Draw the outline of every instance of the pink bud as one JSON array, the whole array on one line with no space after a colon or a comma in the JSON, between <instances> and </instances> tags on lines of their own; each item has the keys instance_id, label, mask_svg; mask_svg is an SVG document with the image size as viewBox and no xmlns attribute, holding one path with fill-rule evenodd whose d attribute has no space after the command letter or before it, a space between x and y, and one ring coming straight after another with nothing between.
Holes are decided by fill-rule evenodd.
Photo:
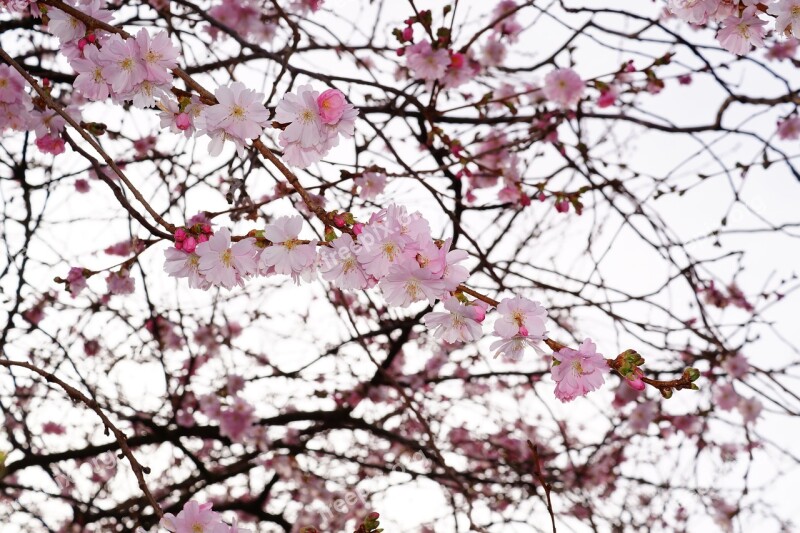
<instances>
[{"instance_id":1,"label":"pink bud","mask_svg":"<svg viewBox=\"0 0 800 533\"><path fill-rule=\"evenodd\" d=\"M206 234L212 234L212 229L210 225L210 224L206 224L208 223L202 225L202 232Z\"/></svg>"},{"instance_id":2,"label":"pink bud","mask_svg":"<svg viewBox=\"0 0 800 533\"><path fill-rule=\"evenodd\" d=\"M96 35L94 34L90 34L86 36L86 40L90 43L92 44L96 43Z\"/></svg>"},{"instance_id":3,"label":"pink bud","mask_svg":"<svg viewBox=\"0 0 800 533\"><path fill-rule=\"evenodd\" d=\"M360 235L363 232L364 226L362 223L357 223L352 227L353 231L356 235Z\"/></svg>"},{"instance_id":4,"label":"pink bud","mask_svg":"<svg viewBox=\"0 0 800 533\"><path fill-rule=\"evenodd\" d=\"M344 94L340 91L336 89L328 89L318 96L317 101L320 117L325 124L336 124L343 115L347 103Z\"/></svg>"},{"instance_id":5,"label":"pink bud","mask_svg":"<svg viewBox=\"0 0 800 533\"><path fill-rule=\"evenodd\" d=\"M520 197L520 203L521 205L526 207L531 205L531 201L530 197L524 194L523 193Z\"/></svg>"},{"instance_id":6,"label":"pink bud","mask_svg":"<svg viewBox=\"0 0 800 533\"><path fill-rule=\"evenodd\" d=\"M188 113L183 112L175 116L175 125L179 130L184 131L190 128L192 124L191 123L191 118Z\"/></svg>"},{"instance_id":7,"label":"pink bud","mask_svg":"<svg viewBox=\"0 0 800 533\"><path fill-rule=\"evenodd\" d=\"M339 214L338 214L334 216L333 220L335 225L340 228L344 226L345 224L345 220L343 215Z\"/></svg>"},{"instance_id":8,"label":"pink bud","mask_svg":"<svg viewBox=\"0 0 800 533\"><path fill-rule=\"evenodd\" d=\"M84 49L87 44L89 44L86 38L80 38L78 42L78 47L81 53Z\"/></svg>"},{"instance_id":9,"label":"pink bud","mask_svg":"<svg viewBox=\"0 0 800 533\"><path fill-rule=\"evenodd\" d=\"M480 303L476 303L472 305L473 311L473 319L481 324L485 318L486 314L486 310L485 305L480 305Z\"/></svg>"},{"instance_id":10,"label":"pink bud","mask_svg":"<svg viewBox=\"0 0 800 533\"><path fill-rule=\"evenodd\" d=\"M413 28L412 26L408 26L404 28L402 32L402 36L405 41L412 41L413 39Z\"/></svg>"},{"instance_id":11,"label":"pink bud","mask_svg":"<svg viewBox=\"0 0 800 533\"><path fill-rule=\"evenodd\" d=\"M188 253L192 253L195 251L197 244L197 240L192 236L188 236L183 242L183 250Z\"/></svg>"},{"instance_id":12,"label":"pink bud","mask_svg":"<svg viewBox=\"0 0 800 533\"><path fill-rule=\"evenodd\" d=\"M452 52L450 58L451 60L450 67L455 69L459 69L463 67L465 63L465 55L457 52Z\"/></svg>"},{"instance_id":13,"label":"pink bud","mask_svg":"<svg viewBox=\"0 0 800 533\"><path fill-rule=\"evenodd\" d=\"M556 202L555 205L556 210L561 213L565 213L569 211L569 208L570 204L568 200L564 199Z\"/></svg>"},{"instance_id":14,"label":"pink bud","mask_svg":"<svg viewBox=\"0 0 800 533\"><path fill-rule=\"evenodd\" d=\"M182 241L186 239L187 235L186 231L182 228L178 228L175 232L174 236L176 241Z\"/></svg>"},{"instance_id":15,"label":"pink bud","mask_svg":"<svg viewBox=\"0 0 800 533\"><path fill-rule=\"evenodd\" d=\"M396 53L398 57L403 57L405 54L405 47L402 47L397 49Z\"/></svg>"},{"instance_id":16,"label":"pink bud","mask_svg":"<svg viewBox=\"0 0 800 533\"><path fill-rule=\"evenodd\" d=\"M203 233L204 234L199 235L197 239L198 243L200 243L207 242L209 238L207 234Z\"/></svg>"},{"instance_id":17,"label":"pink bud","mask_svg":"<svg viewBox=\"0 0 800 533\"><path fill-rule=\"evenodd\" d=\"M184 241L176 241L174 245L176 249L181 250L183 249L183 245Z\"/></svg>"},{"instance_id":18,"label":"pink bud","mask_svg":"<svg viewBox=\"0 0 800 533\"><path fill-rule=\"evenodd\" d=\"M527 337L529 334L529 332L525 326L520 326L519 329L519 335Z\"/></svg>"},{"instance_id":19,"label":"pink bud","mask_svg":"<svg viewBox=\"0 0 800 533\"><path fill-rule=\"evenodd\" d=\"M544 202L546 200L546 196L544 192L540 192L538 195L538 199L540 202Z\"/></svg>"}]
</instances>

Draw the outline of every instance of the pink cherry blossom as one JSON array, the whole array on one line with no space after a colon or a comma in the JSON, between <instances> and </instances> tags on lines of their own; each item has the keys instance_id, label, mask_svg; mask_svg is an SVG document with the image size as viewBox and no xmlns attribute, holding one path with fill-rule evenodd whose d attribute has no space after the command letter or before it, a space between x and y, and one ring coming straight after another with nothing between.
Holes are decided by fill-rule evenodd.
<instances>
[{"instance_id":1,"label":"pink cherry blossom","mask_svg":"<svg viewBox=\"0 0 800 533\"><path fill-rule=\"evenodd\" d=\"M775 23L775 28L777 32L784 33L791 25L791 33L795 38L800 38L800 0L777 0L776 3L769 5L767 13L777 16Z\"/></svg>"},{"instance_id":2,"label":"pink cherry blossom","mask_svg":"<svg viewBox=\"0 0 800 533\"><path fill-rule=\"evenodd\" d=\"M739 404L741 397L735 390L732 384L724 384L722 385L715 386L713 393L714 402L719 408L727 411L731 410Z\"/></svg>"},{"instance_id":3,"label":"pink cherry blossom","mask_svg":"<svg viewBox=\"0 0 800 533\"><path fill-rule=\"evenodd\" d=\"M385 174L380 172L364 172L362 175L354 179L354 183L359 189L358 196L365 200L375 200L379 194L383 192L387 182L387 178Z\"/></svg>"},{"instance_id":4,"label":"pink cherry blossom","mask_svg":"<svg viewBox=\"0 0 800 533\"><path fill-rule=\"evenodd\" d=\"M297 143L304 148L310 148L318 146L323 141L322 126L322 119L318 102L320 97L319 93L313 90L310 85L304 85L297 88L297 94L287 93L276 106L274 121L288 125L280 135L281 145L285 147L289 144Z\"/></svg>"},{"instance_id":5,"label":"pink cherry blossom","mask_svg":"<svg viewBox=\"0 0 800 533\"><path fill-rule=\"evenodd\" d=\"M723 21L721 28L717 34L717 38L722 47L732 53L739 55L743 55L749 52L752 46L758 48L764 46L763 38L765 34L765 26L767 22L759 18L755 7L749 7L742 14L741 18L734 16L730 16Z\"/></svg>"},{"instance_id":6,"label":"pink cherry blossom","mask_svg":"<svg viewBox=\"0 0 800 533\"><path fill-rule=\"evenodd\" d=\"M455 298L449 298L443 302L447 312L430 312L423 316L422 320L426 327L433 329L433 336L448 343L477 341L481 336L482 332L480 321L484 315L483 309L476 305L464 305Z\"/></svg>"},{"instance_id":7,"label":"pink cherry blossom","mask_svg":"<svg viewBox=\"0 0 800 533\"><path fill-rule=\"evenodd\" d=\"M8 65L2 64L0 67L0 102L7 103L12 103L21 102L25 95L24 90L25 84L25 80L18 72Z\"/></svg>"},{"instance_id":8,"label":"pink cherry blossom","mask_svg":"<svg viewBox=\"0 0 800 533\"><path fill-rule=\"evenodd\" d=\"M244 154L244 145L246 140L259 137L268 121L269 113L262 103L266 95L247 88L242 82L234 82L227 86L221 86L214 92L218 103L204 108L198 118L202 120L201 130L212 138L209 148L209 153L214 156L219 155L226 140L231 140L235 143L240 156Z\"/></svg>"},{"instance_id":9,"label":"pink cherry blossom","mask_svg":"<svg viewBox=\"0 0 800 533\"><path fill-rule=\"evenodd\" d=\"M259 260L259 270L264 271L272 268L276 274L291 275L296 282L302 273L310 268L315 262L317 255L315 243L304 243L298 242L298 237L302 227L302 216L281 216L265 227L264 235L272 244L261 252Z\"/></svg>"},{"instance_id":10,"label":"pink cherry blossom","mask_svg":"<svg viewBox=\"0 0 800 533\"><path fill-rule=\"evenodd\" d=\"M252 425L255 420L254 414L255 408L241 397L236 397L231 407L221 409L219 416L220 424L220 434L229 438L235 442L240 442L248 435Z\"/></svg>"},{"instance_id":11,"label":"pink cherry blossom","mask_svg":"<svg viewBox=\"0 0 800 533\"><path fill-rule=\"evenodd\" d=\"M179 50L172 42L166 31L159 32L152 36L143 28L135 35L135 42L138 48L138 52L145 69L145 78L155 84L171 83L173 77L170 70L176 67Z\"/></svg>"},{"instance_id":12,"label":"pink cherry blossom","mask_svg":"<svg viewBox=\"0 0 800 533\"><path fill-rule=\"evenodd\" d=\"M800 115L793 115L777 123L778 124L777 131L778 137L783 140L795 140L800 138Z\"/></svg>"},{"instance_id":13,"label":"pink cherry blossom","mask_svg":"<svg viewBox=\"0 0 800 533\"><path fill-rule=\"evenodd\" d=\"M338 122L344 112L347 102L342 92L335 89L328 89L319 95L317 102L319 111L319 115L323 123L328 124L334 124Z\"/></svg>"},{"instance_id":14,"label":"pink cherry blossom","mask_svg":"<svg viewBox=\"0 0 800 533\"><path fill-rule=\"evenodd\" d=\"M135 282L128 270L121 270L118 272L110 272L106 278L109 294L122 295L131 294L135 292Z\"/></svg>"},{"instance_id":15,"label":"pink cherry blossom","mask_svg":"<svg viewBox=\"0 0 800 533\"><path fill-rule=\"evenodd\" d=\"M518 362L522 359L527 348L532 348L538 352L542 352L538 344L543 339L519 334L509 338L501 338L493 342L489 347L491 351L495 352L495 357L502 356L506 360L513 362Z\"/></svg>"},{"instance_id":16,"label":"pink cherry blossom","mask_svg":"<svg viewBox=\"0 0 800 533\"><path fill-rule=\"evenodd\" d=\"M139 48L134 39L124 39L117 34L113 34L103 46L100 53L100 62L105 65L102 71L105 78L111 85L115 97L122 98L131 93L138 84L145 80L147 71L139 55Z\"/></svg>"},{"instance_id":17,"label":"pink cherry blossom","mask_svg":"<svg viewBox=\"0 0 800 533\"><path fill-rule=\"evenodd\" d=\"M391 266L387 275L380 280L379 285L386 301L391 305L406 307L417 301L427 300L432 304L443 295L443 284L430 269L420 267L416 260L403 257Z\"/></svg>"},{"instance_id":18,"label":"pink cherry blossom","mask_svg":"<svg viewBox=\"0 0 800 533\"><path fill-rule=\"evenodd\" d=\"M83 54L83 58L75 58L70 63L72 67L78 74L73 86L91 100L105 100L110 94L110 86L105 74L104 63L99 50L95 45L89 45L84 48Z\"/></svg>"},{"instance_id":19,"label":"pink cherry blossom","mask_svg":"<svg viewBox=\"0 0 800 533\"><path fill-rule=\"evenodd\" d=\"M256 271L254 239L250 238L244 239L231 245L231 238L230 231L226 228L222 228L205 242L198 244L195 252L199 257L199 270L209 282L231 289L236 285L243 285L243 279Z\"/></svg>"},{"instance_id":20,"label":"pink cherry blossom","mask_svg":"<svg viewBox=\"0 0 800 533\"><path fill-rule=\"evenodd\" d=\"M737 407L746 424L754 423L760 415L763 408L763 404L759 399L752 397L753 398L741 399L738 404Z\"/></svg>"},{"instance_id":21,"label":"pink cherry blossom","mask_svg":"<svg viewBox=\"0 0 800 533\"><path fill-rule=\"evenodd\" d=\"M217 527L221 524L221 519L220 515L212 510L212 503L208 502L203 504L199 504L195 501L191 500L186 503L181 511L176 516L171 513L165 513L159 524L172 533L215 533Z\"/></svg>"},{"instance_id":22,"label":"pink cherry blossom","mask_svg":"<svg viewBox=\"0 0 800 533\"><path fill-rule=\"evenodd\" d=\"M574 107L580 100L583 95L585 84L578 74L573 70L569 68L563 68L550 72L545 78L544 93L547 98L565 108Z\"/></svg>"},{"instance_id":23,"label":"pink cherry blossom","mask_svg":"<svg viewBox=\"0 0 800 533\"><path fill-rule=\"evenodd\" d=\"M323 249L320 253L320 269L323 274L323 278L331 282L337 287L344 290L363 289L367 287L368 283L367 275L360 264L353 250L354 242L351 236L345 233L333 241L330 248Z\"/></svg>"},{"instance_id":24,"label":"pink cherry blossom","mask_svg":"<svg viewBox=\"0 0 800 533\"><path fill-rule=\"evenodd\" d=\"M69 271L66 280L68 284L68 288L73 298L77 297L83 289L87 288L87 283L82 268L76 267L72 267Z\"/></svg>"},{"instance_id":25,"label":"pink cherry blossom","mask_svg":"<svg viewBox=\"0 0 800 533\"><path fill-rule=\"evenodd\" d=\"M557 398L563 402L568 402L580 396L584 396L589 392L600 388L604 382L604 374L608 373L610 369L604 357L596 352L596 345L589 339L585 339L577 351L566 347L553 354L552 376L556 383L555 394Z\"/></svg>"},{"instance_id":26,"label":"pink cherry blossom","mask_svg":"<svg viewBox=\"0 0 800 533\"><path fill-rule=\"evenodd\" d=\"M508 339L518 335L543 338L546 333L545 323L547 312L541 304L520 296L503 299L497 307L497 311L501 316L495 321L494 330L497 335L503 338Z\"/></svg>"},{"instance_id":27,"label":"pink cherry blossom","mask_svg":"<svg viewBox=\"0 0 800 533\"><path fill-rule=\"evenodd\" d=\"M440 79L444 76L448 66L451 62L449 52L445 49L434 49L429 40L423 40L407 47L405 52L408 69L416 79L427 81L435 81Z\"/></svg>"}]
</instances>

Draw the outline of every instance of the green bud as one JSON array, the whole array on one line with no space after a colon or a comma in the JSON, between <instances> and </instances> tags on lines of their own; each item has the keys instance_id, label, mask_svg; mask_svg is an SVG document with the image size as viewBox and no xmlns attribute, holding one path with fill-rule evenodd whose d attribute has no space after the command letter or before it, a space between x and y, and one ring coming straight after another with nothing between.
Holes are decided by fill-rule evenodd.
<instances>
[{"instance_id":1,"label":"green bud","mask_svg":"<svg viewBox=\"0 0 800 533\"><path fill-rule=\"evenodd\" d=\"M673 394L673 390L670 388L664 388L666 389L661 389L661 393L662 397L666 399L670 399L671 398Z\"/></svg>"},{"instance_id":2,"label":"green bud","mask_svg":"<svg viewBox=\"0 0 800 533\"><path fill-rule=\"evenodd\" d=\"M691 382L693 382L700 378L700 371L695 368L690 368L685 369L684 373L688 378Z\"/></svg>"}]
</instances>

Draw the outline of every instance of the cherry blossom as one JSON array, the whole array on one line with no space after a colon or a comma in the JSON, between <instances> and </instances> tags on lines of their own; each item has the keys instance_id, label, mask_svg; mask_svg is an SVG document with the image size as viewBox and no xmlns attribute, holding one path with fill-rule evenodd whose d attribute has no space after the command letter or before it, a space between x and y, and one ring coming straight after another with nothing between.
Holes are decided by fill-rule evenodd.
<instances>
[{"instance_id":1,"label":"cherry blossom","mask_svg":"<svg viewBox=\"0 0 800 533\"><path fill-rule=\"evenodd\" d=\"M256 271L254 239L250 238L244 239L231 245L231 234L227 228L222 228L206 241L197 245L196 252L199 259L198 269L210 283L220 285L228 289L243 283L243 279Z\"/></svg>"},{"instance_id":2,"label":"cherry blossom","mask_svg":"<svg viewBox=\"0 0 800 533\"><path fill-rule=\"evenodd\" d=\"M285 216L276 219L265 228L264 237L273 243L261 252L259 260L259 269L265 271L272 268L276 274L291 275L297 282L301 274L308 271L315 261L317 256L315 242L305 243L299 242L298 237L302 227L302 217L297 215L289 217Z\"/></svg>"},{"instance_id":3,"label":"cherry blossom","mask_svg":"<svg viewBox=\"0 0 800 533\"><path fill-rule=\"evenodd\" d=\"M423 40L410 46L406 47L405 53L406 57L406 63L413 76L417 79L428 81L435 81L440 79L444 76L448 66L451 62L450 55L446 49L434 49L429 40Z\"/></svg>"},{"instance_id":4,"label":"cherry blossom","mask_svg":"<svg viewBox=\"0 0 800 533\"><path fill-rule=\"evenodd\" d=\"M203 108L198 118L198 128L211 137L212 141L209 145L209 153L213 156L220 155L226 139L234 142L240 157L244 154L245 141L259 137L268 121L269 113L261 102L266 98L264 94L247 88L243 82L232 82L229 86L219 86L214 93L218 103L214 105Z\"/></svg>"},{"instance_id":5,"label":"cherry blossom","mask_svg":"<svg viewBox=\"0 0 800 533\"><path fill-rule=\"evenodd\" d=\"M433 336L448 343L477 341L482 335L482 328L480 324L486 314L479 305L466 305L460 302L455 298L449 298L444 301L444 307L448 312L431 312L422 317L422 321L429 328L433 330Z\"/></svg>"},{"instance_id":6,"label":"cherry blossom","mask_svg":"<svg viewBox=\"0 0 800 533\"><path fill-rule=\"evenodd\" d=\"M585 84L578 74L573 70L569 68L562 68L550 72L545 78L544 93L547 98L565 108L575 106L580 100L583 95Z\"/></svg>"},{"instance_id":7,"label":"cherry blossom","mask_svg":"<svg viewBox=\"0 0 800 533\"><path fill-rule=\"evenodd\" d=\"M765 34L765 26L767 22L759 18L755 7L750 7L742 12L741 18L737 16L731 16L722 21L722 26L717 35L717 39L724 48L732 53L739 55L743 55L749 52L752 46L758 48L764 46L763 38Z\"/></svg>"},{"instance_id":8,"label":"cherry blossom","mask_svg":"<svg viewBox=\"0 0 800 533\"><path fill-rule=\"evenodd\" d=\"M596 344L589 339L585 339L577 351L566 346L553 354L553 361L552 376L556 383L555 394L557 398L563 402L568 402L580 396L584 396L588 393L599 388L604 382L604 374L608 373L610 369L604 357L596 352Z\"/></svg>"}]
</instances>

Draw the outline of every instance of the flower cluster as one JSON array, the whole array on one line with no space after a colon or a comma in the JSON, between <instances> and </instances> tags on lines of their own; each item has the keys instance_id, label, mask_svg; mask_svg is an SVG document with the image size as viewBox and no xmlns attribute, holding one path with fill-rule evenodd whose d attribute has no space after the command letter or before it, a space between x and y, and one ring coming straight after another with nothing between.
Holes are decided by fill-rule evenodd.
<instances>
[{"instance_id":1,"label":"flower cluster","mask_svg":"<svg viewBox=\"0 0 800 533\"><path fill-rule=\"evenodd\" d=\"M169 91L173 77L171 70L177 66L178 49L172 42L166 31L161 31L152 36L144 27L134 36L126 38L99 30L87 28L83 22L60 10L54 8L50 13L49 30L61 40L62 51L77 74L74 86L83 96L92 101L101 101L110 97L115 103L133 102L134 106L142 108L152 107ZM111 13L101 8L98 0L82 5L80 9L88 15L105 22L111 21Z\"/></svg>"},{"instance_id":2,"label":"flower cluster","mask_svg":"<svg viewBox=\"0 0 800 533\"><path fill-rule=\"evenodd\" d=\"M266 95L247 88L242 82L234 82L227 86L219 86L215 92L217 104L205 107L199 110L197 121L198 133L208 135L211 139L209 146L209 155L216 156L220 154L226 140L233 141L240 156L243 156L246 141L260 136L268 121L269 113L262 103ZM192 113L185 108L179 111L186 116L183 123L178 123L179 117L174 118L178 129L187 129L194 126L190 119ZM190 100L186 105L192 105Z\"/></svg>"},{"instance_id":3,"label":"flower cluster","mask_svg":"<svg viewBox=\"0 0 800 533\"><path fill-rule=\"evenodd\" d=\"M209 235L210 227L204 224L179 229L175 234L176 245L166 250L165 271L174 277L188 279L190 287L208 289L213 286L230 288L243 285L246 279L256 276L286 275L297 281L313 281L319 271L323 278L341 290L360 290L377 287L389 306L406 307L418 302L428 302L431 306L441 299L446 311L427 313L422 321L434 330L434 336L448 343L475 341L480 338L487 305L479 301L469 301L458 289L470 274L461 263L469 256L464 250L451 250L451 242L432 239L429 223L417 212L410 213L403 207L393 204L371 216L367 224L353 222L353 234L345 232L324 245L299 238L302 227L301 216L279 217L260 231L250 232L250 236L235 240L227 228L223 228L196 244L193 234ZM495 323L495 333L500 337L490 348L510 360L520 360L526 347L538 348L546 333L546 310L539 304L518 296L501 301L497 309L499 317Z\"/></svg>"},{"instance_id":4,"label":"flower cluster","mask_svg":"<svg viewBox=\"0 0 800 533\"><path fill-rule=\"evenodd\" d=\"M320 94L309 85L304 85L297 88L297 94L287 93L277 105L274 120L287 127L279 134L279 143L284 149L284 159L291 165L303 168L319 161L334 147L338 145L340 135L349 139L355 134L355 122L358 112L353 105L347 102L344 95L336 89L329 89Z\"/></svg>"},{"instance_id":5,"label":"flower cluster","mask_svg":"<svg viewBox=\"0 0 800 533\"><path fill-rule=\"evenodd\" d=\"M739 55L747 54L753 47L758 48L765 46L764 38L767 32L768 21L759 17L763 12L775 17L775 29L778 34L789 33L800 38L800 0L743 0L739 3L728 0L669 0L668 6L671 13L691 24L702 25L716 22L721 24L716 37L721 46L732 53ZM740 10L740 4L745 8Z\"/></svg>"},{"instance_id":6,"label":"flower cluster","mask_svg":"<svg viewBox=\"0 0 800 533\"><path fill-rule=\"evenodd\" d=\"M30 96L24 91L25 81L21 75L8 65L0 65L0 134L7 129L19 131L26 131L32 121L31 113L33 106Z\"/></svg>"}]
</instances>

